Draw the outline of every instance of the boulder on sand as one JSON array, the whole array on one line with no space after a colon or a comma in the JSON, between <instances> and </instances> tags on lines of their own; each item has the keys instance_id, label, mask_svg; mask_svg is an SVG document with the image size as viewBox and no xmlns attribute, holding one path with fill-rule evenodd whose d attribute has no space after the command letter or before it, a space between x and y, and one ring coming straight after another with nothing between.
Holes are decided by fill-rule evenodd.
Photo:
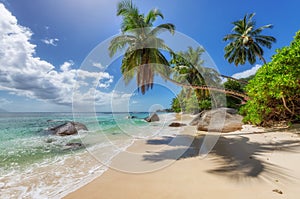
<instances>
[{"instance_id":1,"label":"boulder on sand","mask_svg":"<svg viewBox=\"0 0 300 199\"><path fill-rule=\"evenodd\" d=\"M177 122L173 122L168 126L171 127L179 127L186 126L186 124L181 123Z\"/></svg>"},{"instance_id":2,"label":"boulder on sand","mask_svg":"<svg viewBox=\"0 0 300 199\"><path fill-rule=\"evenodd\" d=\"M238 115L236 110L235 109L227 108L216 108L218 109L209 110L201 112L191 123L190 125L197 125L197 130L202 131L207 131L222 132L227 133L225 132L230 132L243 129L242 128L242 124L243 125L242 121L243 117L240 115Z\"/></svg>"},{"instance_id":3,"label":"boulder on sand","mask_svg":"<svg viewBox=\"0 0 300 199\"><path fill-rule=\"evenodd\" d=\"M148 117L144 119L148 122L152 122L159 121L160 120L157 114L155 113L153 113Z\"/></svg>"},{"instance_id":4,"label":"boulder on sand","mask_svg":"<svg viewBox=\"0 0 300 199\"><path fill-rule=\"evenodd\" d=\"M55 134L61 136L63 136L77 134L79 130L88 130L86 126L84 124L77 122L66 122L66 123L59 125L55 127L50 128L50 132L51 131Z\"/></svg>"}]
</instances>

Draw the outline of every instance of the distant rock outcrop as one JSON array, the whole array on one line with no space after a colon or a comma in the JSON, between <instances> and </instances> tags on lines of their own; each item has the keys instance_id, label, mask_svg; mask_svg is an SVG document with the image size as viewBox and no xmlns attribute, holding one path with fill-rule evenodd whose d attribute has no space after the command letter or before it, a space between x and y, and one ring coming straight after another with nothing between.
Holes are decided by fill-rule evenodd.
<instances>
[{"instance_id":1,"label":"distant rock outcrop","mask_svg":"<svg viewBox=\"0 0 300 199\"><path fill-rule=\"evenodd\" d=\"M50 132L51 131L55 134L61 136L65 136L70 135L77 134L79 130L88 130L86 126L84 124L77 122L66 122L66 123L59 125L55 127L50 128Z\"/></svg>"},{"instance_id":2,"label":"distant rock outcrop","mask_svg":"<svg viewBox=\"0 0 300 199\"><path fill-rule=\"evenodd\" d=\"M138 117L129 115L128 117L127 115L127 119L138 119L136 118Z\"/></svg>"},{"instance_id":3,"label":"distant rock outcrop","mask_svg":"<svg viewBox=\"0 0 300 199\"><path fill-rule=\"evenodd\" d=\"M157 114L155 113L153 113L148 117L144 119L148 122L152 122L159 121L160 120Z\"/></svg>"},{"instance_id":4,"label":"distant rock outcrop","mask_svg":"<svg viewBox=\"0 0 300 199\"><path fill-rule=\"evenodd\" d=\"M197 130L202 131L207 131L224 132L230 132L243 129L242 128L242 124L243 125L242 121L243 117L240 115L238 115L236 110L235 109L227 108L219 108L217 109L209 110L201 112L201 113L194 118L194 120L189 124L192 125L197 125Z\"/></svg>"},{"instance_id":5,"label":"distant rock outcrop","mask_svg":"<svg viewBox=\"0 0 300 199\"><path fill-rule=\"evenodd\" d=\"M181 123L177 122L173 122L168 126L171 127L179 127L186 126L186 124Z\"/></svg>"}]
</instances>

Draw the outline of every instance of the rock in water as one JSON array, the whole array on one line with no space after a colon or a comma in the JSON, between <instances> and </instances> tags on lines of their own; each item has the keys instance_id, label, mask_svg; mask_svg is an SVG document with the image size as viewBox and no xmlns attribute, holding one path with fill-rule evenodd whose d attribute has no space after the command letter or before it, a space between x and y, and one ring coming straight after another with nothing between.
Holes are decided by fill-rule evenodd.
<instances>
[{"instance_id":1,"label":"rock in water","mask_svg":"<svg viewBox=\"0 0 300 199\"><path fill-rule=\"evenodd\" d=\"M77 134L79 130L88 130L86 126L84 124L77 122L67 122L63 124L49 129L54 132L54 134L62 136L73 135L73 134Z\"/></svg>"},{"instance_id":2,"label":"rock in water","mask_svg":"<svg viewBox=\"0 0 300 199\"><path fill-rule=\"evenodd\" d=\"M153 113L148 117L144 119L148 122L152 122L159 121L160 120L157 114L155 113Z\"/></svg>"},{"instance_id":3,"label":"rock in water","mask_svg":"<svg viewBox=\"0 0 300 199\"><path fill-rule=\"evenodd\" d=\"M79 132L81 130L88 131L87 127L83 124L78 122L71 122Z\"/></svg>"},{"instance_id":4,"label":"rock in water","mask_svg":"<svg viewBox=\"0 0 300 199\"><path fill-rule=\"evenodd\" d=\"M63 136L77 134L78 132L74 125L73 124L68 122L69 123L67 123L64 125L58 128L55 133L57 135Z\"/></svg>"},{"instance_id":5,"label":"rock in water","mask_svg":"<svg viewBox=\"0 0 300 199\"><path fill-rule=\"evenodd\" d=\"M177 122L173 122L168 126L171 127L179 127L186 126L186 124L181 123Z\"/></svg>"},{"instance_id":6,"label":"rock in water","mask_svg":"<svg viewBox=\"0 0 300 199\"><path fill-rule=\"evenodd\" d=\"M81 148L83 146L82 143L67 143L63 148L63 150L76 149Z\"/></svg>"},{"instance_id":7,"label":"rock in water","mask_svg":"<svg viewBox=\"0 0 300 199\"><path fill-rule=\"evenodd\" d=\"M235 109L227 108L217 108L219 109L208 110L210 111L205 111L200 113L198 118L198 122L194 121L192 121L194 125L196 122L197 128L197 130L202 131L206 131L225 132L223 133L239 130L241 130L243 125L242 121L243 117L240 115L238 115L236 110Z\"/></svg>"}]
</instances>

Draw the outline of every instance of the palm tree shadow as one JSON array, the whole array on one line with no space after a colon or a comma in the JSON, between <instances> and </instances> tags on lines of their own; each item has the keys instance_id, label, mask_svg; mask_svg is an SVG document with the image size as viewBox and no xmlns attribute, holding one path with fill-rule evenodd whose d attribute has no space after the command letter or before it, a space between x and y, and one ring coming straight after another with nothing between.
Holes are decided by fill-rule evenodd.
<instances>
[{"instance_id":1,"label":"palm tree shadow","mask_svg":"<svg viewBox=\"0 0 300 199\"><path fill-rule=\"evenodd\" d=\"M299 140L291 140L279 141L275 143L264 143L252 142L246 137L241 136L231 137L221 136L216 144L208 156L216 165L216 167L209 170L207 172L218 175L225 176L238 181L249 178L254 178L263 177L270 180L275 178L284 179L288 179L292 178L287 172L287 170L277 165L270 163L268 159L264 154L271 153L277 150L299 153L300 145ZM162 161L166 159L182 159L191 157L195 157L199 155L199 150L205 137L202 135L195 137L184 135L178 137L178 140L171 150L170 149L144 155L144 161L150 161L155 162ZM148 140L147 144L168 145L172 142L172 137L163 137L163 139L158 139ZM181 145L179 140L193 139L192 144L188 146L183 141Z\"/></svg>"}]
</instances>

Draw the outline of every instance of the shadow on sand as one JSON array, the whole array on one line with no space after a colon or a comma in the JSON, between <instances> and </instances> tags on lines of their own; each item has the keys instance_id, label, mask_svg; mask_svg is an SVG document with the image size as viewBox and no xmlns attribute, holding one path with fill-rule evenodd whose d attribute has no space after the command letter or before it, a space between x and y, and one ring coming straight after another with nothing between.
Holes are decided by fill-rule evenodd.
<instances>
[{"instance_id":1,"label":"shadow on sand","mask_svg":"<svg viewBox=\"0 0 300 199\"><path fill-rule=\"evenodd\" d=\"M287 179L293 178L287 174L287 170L277 165L271 164L268 157L263 154L273 153L276 150L299 153L300 145L299 140L288 140L266 143L250 142L248 138L240 135L232 136L225 136L220 137L217 143L207 157L211 159L217 165L206 172L229 177L234 180L242 180L248 178L255 178L262 176L270 180L274 180L274 178ZM173 137L164 137L161 139L156 139L148 140L147 144L154 145L170 145L175 146L170 149L144 155L144 160L155 162L167 159L180 159L198 156L199 150L203 142L205 136L201 135L194 137L186 135L182 135L175 138L178 139L176 143L172 143ZM185 142L179 141L187 139L193 139L191 146L185 146ZM179 157L178 154L182 154Z\"/></svg>"}]
</instances>

